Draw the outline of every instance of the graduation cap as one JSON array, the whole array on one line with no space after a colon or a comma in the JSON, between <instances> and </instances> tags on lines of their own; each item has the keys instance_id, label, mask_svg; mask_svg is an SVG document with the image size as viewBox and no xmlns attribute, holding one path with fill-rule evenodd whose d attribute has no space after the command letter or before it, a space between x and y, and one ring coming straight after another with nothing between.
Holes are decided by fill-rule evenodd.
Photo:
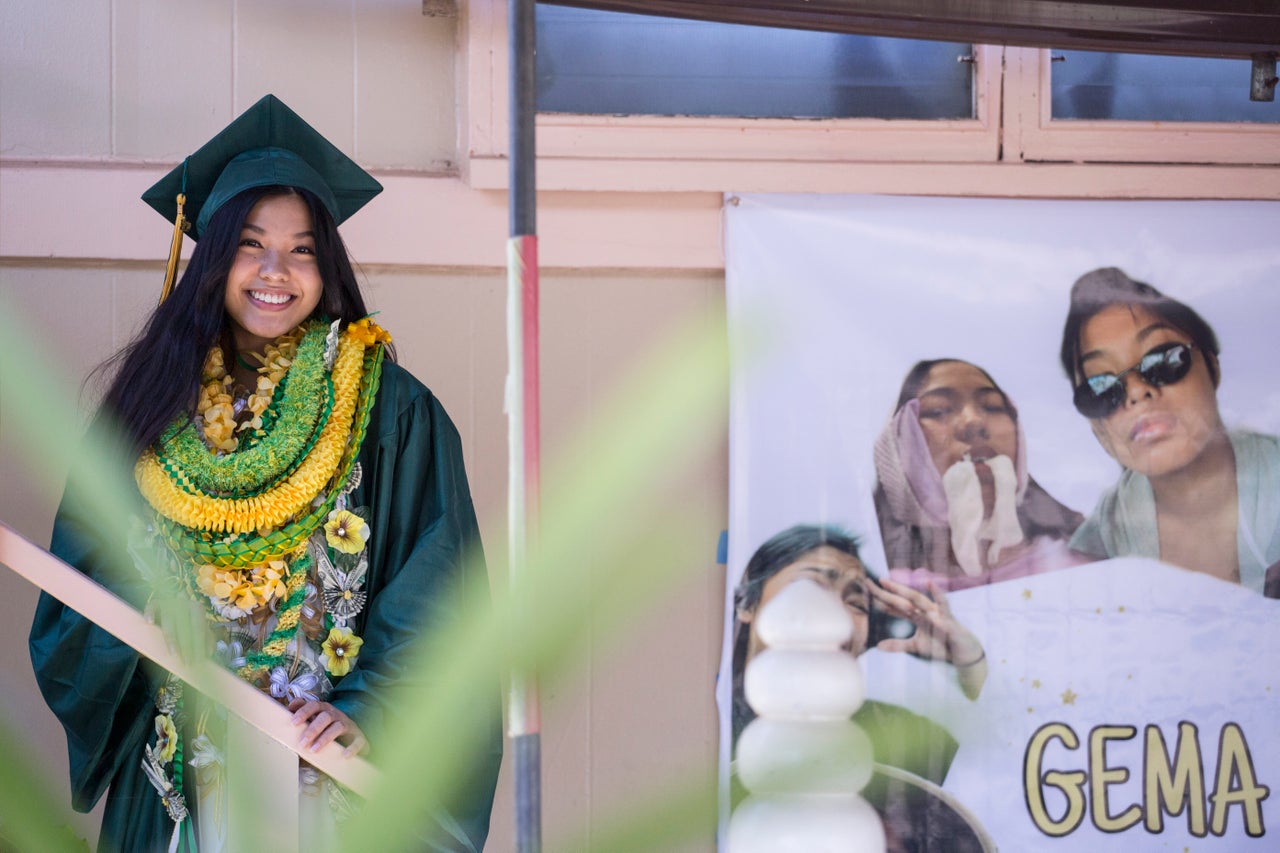
<instances>
[{"instance_id":1,"label":"graduation cap","mask_svg":"<svg viewBox=\"0 0 1280 853\"><path fill-rule=\"evenodd\" d=\"M262 186L280 185L304 188L316 196L339 225L381 191L383 186L331 143L274 95L266 95L141 195L143 200L175 225L162 301L168 296L174 280L183 234L189 231L197 241L213 215L225 203L244 190Z\"/></svg>"}]
</instances>

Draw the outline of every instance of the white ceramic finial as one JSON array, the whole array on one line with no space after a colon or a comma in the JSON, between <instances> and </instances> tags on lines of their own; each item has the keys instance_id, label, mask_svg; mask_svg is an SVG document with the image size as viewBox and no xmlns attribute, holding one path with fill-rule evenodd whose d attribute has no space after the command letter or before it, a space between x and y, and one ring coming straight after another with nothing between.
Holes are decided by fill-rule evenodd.
<instances>
[{"instance_id":1,"label":"white ceramic finial","mask_svg":"<svg viewBox=\"0 0 1280 853\"><path fill-rule=\"evenodd\" d=\"M829 590L806 578L800 578L789 583L762 607L756 615L756 632L761 641L770 648L786 648L839 649L849 641L854 628L852 618L839 598Z\"/></svg>"},{"instance_id":2,"label":"white ceramic finial","mask_svg":"<svg viewBox=\"0 0 1280 853\"><path fill-rule=\"evenodd\" d=\"M748 702L759 716L794 719L810 718L847 720L864 702L864 680L859 664L850 654L839 650L816 651L767 648L750 662L744 677L744 692Z\"/></svg>"},{"instance_id":3,"label":"white ceramic finial","mask_svg":"<svg viewBox=\"0 0 1280 853\"><path fill-rule=\"evenodd\" d=\"M734 813L729 832L728 846L731 853L886 853L886 838L880 817L868 803L855 793L845 795L752 797L742 803Z\"/></svg>"},{"instance_id":4,"label":"white ceramic finial","mask_svg":"<svg viewBox=\"0 0 1280 853\"><path fill-rule=\"evenodd\" d=\"M846 718L826 721L808 720L781 720L759 716L741 733L737 747L737 773L744 786L755 794L858 792L869 782L873 769L872 743L861 728Z\"/></svg>"},{"instance_id":5,"label":"white ceramic finial","mask_svg":"<svg viewBox=\"0 0 1280 853\"><path fill-rule=\"evenodd\" d=\"M872 777L873 748L866 734L849 718L863 703L864 683L857 661L845 649L855 624L842 601L832 592L809 579L790 582L756 613L754 630L767 647L747 663L744 680L745 697L758 716L742 731L736 746L736 773L750 793L731 816L728 844L729 853L818 853L842 851L881 853L887 848L883 826L875 811L858 793Z\"/></svg>"},{"instance_id":6,"label":"white ceramic finial","mask_svg":"<svg viewBox=\"0 0 1280 853\"><path fill-rule=\"evenodd\" d=\"M757 634L767 647L749 662L745 672L744 689L746 699L758 716L793 719L848 719L864 701L864 685L861 671L855 659L842 650L853 632L853 620L844 605L834 593L809 579L801 578L788 584L760 608L755 618Z\"/></svg>"}]
</instances>

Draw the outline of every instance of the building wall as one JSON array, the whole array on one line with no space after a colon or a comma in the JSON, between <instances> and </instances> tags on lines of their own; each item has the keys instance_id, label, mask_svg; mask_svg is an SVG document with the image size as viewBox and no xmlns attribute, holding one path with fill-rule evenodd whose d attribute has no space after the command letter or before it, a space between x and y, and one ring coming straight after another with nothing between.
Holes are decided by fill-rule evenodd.
<instances>
[{"instance_id":1,"label":"building wall","mask_svg":"<svg viewBox=\"0 0 1280 853\"><path fill-rule=\"evenodd\" d=\"M220 127L268 91L275 93L366 167L445 170L455 159L454 18L427 18L414 0L275 0L265 3L205 0L176 4L153 0L82 0L53 6L33 0L7 0L0 14L5 77L0 87L0 110L7 118L0 130L0 150L6 158L121 159L173 163L207 140L209 127Z\"/></svg>"},{"instance_id":2,"label":"building wall","mask_svg":"<svg viewBox=\"0 0 1280 853\"><path fill-rule=\"evenodd\" d=\"M265 4L219 0L81 0L68 4L8 0L0 8L0 306L37 338L47 360L73 385L132 335L157 296L170 227L136 198L155 179L261 96L272 91L383 180L388 192L342 230L360 267L369 301L396 338L401 361L439 395L460 428L487 549L493 555L505 548L506 422L502 407L505 371L505 193L470 190L457 174L456 18L423 17L420 0L278 0ZM544 688L543 774L546 838L590 833L638 791L680 769L713 765L718 731L712 694L719 650L723 589L714 551L728 506L724 436L695 465L674 473L675 511L711 517L699 548L683 557L684 578L609 642L580 648L571 668ZM691 324L714 333L723 314L723 276L719 268L718 193L661 201L637 195L624 203L568 192L543 199L542 363L544 440L549 464L580 441L608 440L592 432L619 377L641 364L670 330ZM33 587L6 571L0 576L0 712L66 796L63 733L35 690L24 641L37 596ZM34 465L15 441L13 419L24 402L0 393L0 520L44 545L65 473L65 462ZM505 767L488 850L512 850L511 784ZM645 233L614 237L618 216L661 205L669 222ZM660 246L690 243L705 262L668 270ZM92 841L97 819L91 816L76 827ZM710 850L713 840L703 836L688 849Z\"/></svg>"}]
</instances>

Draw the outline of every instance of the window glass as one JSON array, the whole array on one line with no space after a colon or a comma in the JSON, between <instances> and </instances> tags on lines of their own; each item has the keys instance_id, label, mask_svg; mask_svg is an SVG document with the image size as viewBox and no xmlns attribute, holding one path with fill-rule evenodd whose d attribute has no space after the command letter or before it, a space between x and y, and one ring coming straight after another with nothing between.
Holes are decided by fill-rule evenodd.
<instances>
[{"instance_id":1,"label":"window glass","mask_svg":"<svg viewBox=\"0 0 1280 853\"><path fill-rule=\"evenodd\" d=\"M1051 69L1052 111L1053 119L1099 119L1156 121L1243 122L1280 122L1280 102L1255 102L1250 100L1251 61L1240 59L1221 59L1076 51L1055 51Z\"/></svg>"},{"instance_id":2,"label":"window glass","mask_svg":"<svg viewBox=\"0 0 1280 853\"><path fill-rule=\"evenodd\" d=\"M973 64L969 45L714 23L554 6L537 5L537 105L540 112L757 117L840 118L857 117L916 119L973 117Z\"/></svg>"}]
</instances>

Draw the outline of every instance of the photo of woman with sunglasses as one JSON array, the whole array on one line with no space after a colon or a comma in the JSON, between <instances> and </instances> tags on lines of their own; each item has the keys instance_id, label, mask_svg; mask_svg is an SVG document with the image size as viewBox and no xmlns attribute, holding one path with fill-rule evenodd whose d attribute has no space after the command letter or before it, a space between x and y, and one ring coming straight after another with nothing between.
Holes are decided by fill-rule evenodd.
<instances>
[{"instance_id":1,"label":"photo of woman with sunglasses","mask_svg":"<svg viewBox=\"0 0 1280 853\"><path fill-rule=\"evenodd\" d=\"M1089 420L1097 441L1124 469L1118 483L1103 495L1094 511L1071 539L1071 547L1095 557L1146 556L1225 580L1276 597L1276 576L1280 571L1280 444L1276 437L1224 427L1216 394L1221 377L1218 340L1211 327L1195 310L1114 268L1100 268L1081 277L1073 285L1061 348L1061 362L1074 388L1074 407Z\"/></svg>"}]
</instances>

